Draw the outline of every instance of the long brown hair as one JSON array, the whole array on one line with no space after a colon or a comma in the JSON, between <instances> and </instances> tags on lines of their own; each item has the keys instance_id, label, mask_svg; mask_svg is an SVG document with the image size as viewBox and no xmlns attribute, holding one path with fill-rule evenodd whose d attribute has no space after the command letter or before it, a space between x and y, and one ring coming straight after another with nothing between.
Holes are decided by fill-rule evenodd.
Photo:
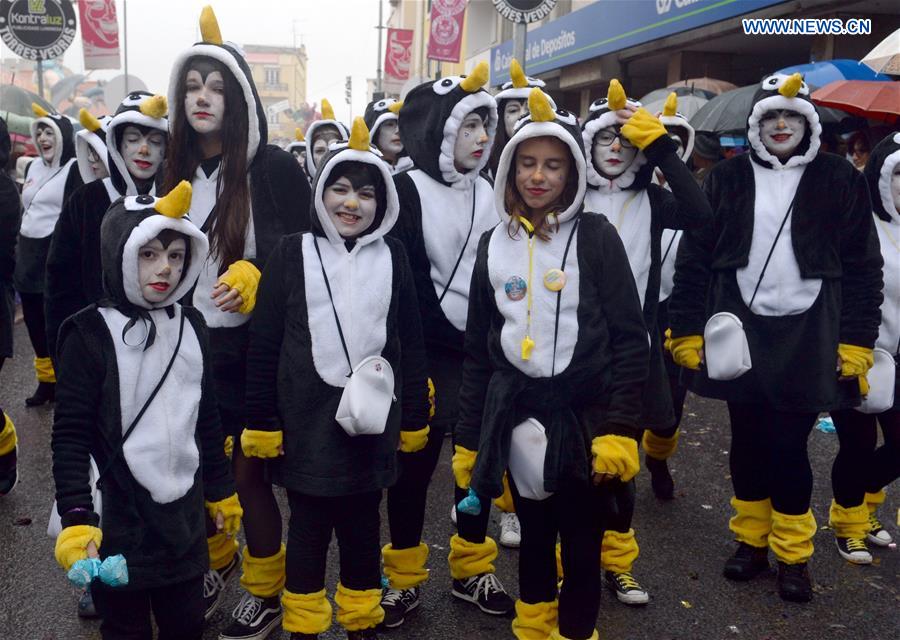
<instances>
[{"instance_id":1,"label":"long brown hair","mask_svg":"<svg viewBox=\"0 0 900 640\"><path fill-rule=\"evenodd\" d=\"M507 177L504 196L504 206L510 217L508 224L508 233L511 238L515 237L522 225L517 216L525 217L532 223L537 237L544 241L548 241L551 223L548 219L552 215L564 211L575 201L578 190L578 176L576 164L567 145L563 143L569 153L569 165L565 186L559 198L548 206L545 210L539 211L532 210L525 202L516 185L517 159L519 150L517 146L513 155ZM552 224L558 229L558 222L554 215Z\"/></svg>"},{"instance_id":2,"label":"long brown hair","mask_svg":"<svg viewBox=\"0 0 900 640\"><path fill-rule=\"evenodd\" d=\"M248 117L257 117L255 105L248 107L245 103L243 91L231 72L220 61L204 56L196 56L189 59L181 70L183 76L177 85L175 103L172 107L175 115L167 149L165 178L162 190L167 193L182 180L192 181L202 160L198 136L187 120L184 104L186 95L186 75L199 62L220 72L224 82L225 113L222 128L222 156L218 178L215 211L216 219L209 232L211 256L219 260L222 272L232 263L243 258L246 231L250 217L250 190L247 177L248 171L247 149L248 145Z\"/></svg>"}]
</instances>

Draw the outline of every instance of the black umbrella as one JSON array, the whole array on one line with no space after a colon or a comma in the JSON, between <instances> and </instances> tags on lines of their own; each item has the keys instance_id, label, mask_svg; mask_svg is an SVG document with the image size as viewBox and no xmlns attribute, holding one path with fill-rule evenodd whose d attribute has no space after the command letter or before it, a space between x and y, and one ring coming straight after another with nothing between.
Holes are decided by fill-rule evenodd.
<instances>
[{"instance_id":1,"label":"black umbrella","mask_svg":"<svg viewBox=\"0 0 900 640\"><path fill-rule=\"evenodd\" d=\"M32 92L14 85L0 85L0 110L11 113L27 117L34 117L31 105L36 102L47 111L54 114L56 110L49 102Z\"/></svg>"}]
</instances>

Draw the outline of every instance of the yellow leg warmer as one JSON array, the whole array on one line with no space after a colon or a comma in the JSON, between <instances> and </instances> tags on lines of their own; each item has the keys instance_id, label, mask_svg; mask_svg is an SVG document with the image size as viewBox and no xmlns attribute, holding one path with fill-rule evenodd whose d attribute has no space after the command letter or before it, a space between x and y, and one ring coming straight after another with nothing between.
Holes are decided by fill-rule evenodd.
<instances>
[{"instance_id":1,"label":"yellow leg warmer","mask_svg":"<svg viewBox=\"0 0 900 640\"><path fill-rule=\"evenodd\" d=\"M216 570L220 570L226 567L232 560L239 547L236 538L230 538L224 533L219 533L207 538L210 563L210 568Z\"/></svg>"},{"instance_id":2,"label":"yellow leg warmer","mask_svg":"<svg viewBox=\"0 0 900 640\"><path fill-rule=\"evenodd\" d=\"M769 536L769 545L779 561L789 564L797 564L807 562L813 553L814 549L812 540L817 528L814 516L810 510L801 515L791 515L783 514L772 510L772 530Z\"/></svg>"},{"instance_id":3,"label":"yellow leg warmer","mask_svg":"<svg viewBox=\"0 0 900 640\"><path fill-rule=\"evenodd\" d=\"M0 415L4 415L5 419L2 430L0 430L0 456L6 455L10 453L16 448L17 442L17 436L15 428L11 418L7 415L0 413Z\"/></svg>"},{"instance_id":4,"label":"yellow leg warmer","mask_svg":"<svg viewBox=\"0 0 900 640\"><path fill-rule=\"evenodd\" d=\"M549 636L549 640L569 640L569 639L561 635L558 629L554 629ZM597 630L595 629L592 635L586 640L599 640L599 636Z\"/></svg>"},{"instance_id":5,"label":"yellow leg warmer","mask_svg":"<svg viewBox=\"0 0 900 640\"><path fill-rule=\"evenodd\" d=\"M503 486L503 494L494 500L494 505L500 510L505 513L514 513L515 509L508 481L508 475L505 473L502 480Z\"/></svg>"},{"instance_id":6,"label":"yellow leg warmer","mask_svg":"<svg viewBox=\"0 0 900 640\"><path fill-rule=\"evenodd\" d=\"M886 495L883 489L876 493L865 493L865 502L869 513L875 513L880 506L885 501Z\"/></svg>"},{"instance_id":7,"label":"yellow leg warmer","mask_svg":"<svg viewBox=\"0 0 900 640\"><path fill-rule=\"evenodd\" d=\"M561 556L561 543L557 542L555 549L557 572L557 576L558 580L563 580L564 574Z\"/></svg>"},{"instance_id":8,"label":"yellow leg warmer","mask_svg":"<svg viewBox=\"0 0 900 640\"><path fill-rule=\"evenodd\" d=\"M516 616L512 623L512 632L518 640L547 640L557 624L558 608L558 601L548 602L541 602L532 604L517 600L515 604Z\"/></svg>"},{"instance_id":9,"label":"yellow leg warmer","mask_svg":"<svg viewBox=\"0 0 900 640\"><path fill-rule=\"evenodd\" d=\"M870 529L868 517L869 513L865 504L861 504L857 506L849 508L844 508L832 500L829 515L829 524L837 537L846 538L864 538Z\"/></svg>"},{"instance_id":10,"label":"yellow leg warmer","mask_svg":"<svg viewBox=\"0 0 900 640\"><path fill-rule=\"evenodd\" d=\"M455 533L450 540L450 552L448 559L452 578L461 580L484 573L492 573L496 571L493 562L498 554L496 543L492 538L486 537L483 543L473 543L465 540Z\"/></svg>"},{"instance_id":11,"label":"yellow leg warmer","mask_svg":"<svg viewBox=\"0 0 900 640\"><path fill-rule=\"evenodd\" d=\"M47 357L42 358L34 357L34 364L37 380L44 383L55 383L56 381L55 373L51 358Z\"/></svg>"},{"instance_id":12,"label":"yellow leg warmer","mask_svg":"<svg viewBox=\"0 0 900 640\"><path fill-rule=\"evenodd\" d=\"M326 597L326 593L323 588L320 592L305 594L296 594L284 589L281 599L284 611L282 626L287 632L314 635L323 633L330 628L332 620L332 606Z\"/></svg>"},{"instance_id":13,"label":"yellow leg warmer","mask_svg":"<svg viewBox=\"0 0 900 640\"><path fill-rule=\"evenodd\" d=\"M602 542L600 564L603 569L616 573L630 572L633 564L639 554L639 548L636 540L634 528L625 533L609 530L605 531Z\"/></svg>"},{"instance_id":14,"label":"yellow leg warmer","mask_svg":"<svg viewBox=\"0 0 900 640\"><path fill-rule=\"evenodd\" d=\"M283 544L277 553L271 556L260 558L255 557L250 554L249 549L245 548L242 564L242 575L240 581L242 587L253 595L262 598L273 597L283 590L285 581L285 548Z\"/></svg>"},{"instance_id":15,"label":"yellow leg warmer","mask_svg":"<svg viewBox=\"0 0 900 640\"><path fill-rule=\"evenodd\" d=\"M765 548L768 544L769 535L772 528L772 508L770 499L758 501L744 501L732 496L731 505L735 511L735 515L730 519L729 524L731 530L734 534L736 540L757 548Z\"/></svg>"},{"instance_id":16,"label":"yellow leg warmer","mask_svg":"<svg viewBox=\"0 0 900 640\"><path fill-rule=\"evenodd\" d=\"M647 456L657 460L666 460L674 454L677 448L680 430L676 430L675 434L669 438L658 435L649 430L645 430L642 441L642 445Z\"/></svg>"},{"instance_id":17,"label":"yellow leg warmer","mask_svg":"<svg viewBox=\"0 0 900 640\"><path fill-rule=\"evenodd\" d=\"M338 606L337 619L338 623L348 631L356 631L375 627L384 620L384 611L380 604L382 593L380 588L364 590L353 590L345 587L339 582L335 596L335 601Z\"/></svg>"},{"instance_id":18,"label":"yellow leg warmer","mask_svg":"<svg viewBox=\"0 0 900 640\"><path fill-rule=\"evenodd\" d=\"M429 572L425 567L429 554L429 547L422 542L418 546L407 549L395 550L390 543L382 548L383 570L389 581L392 589L410 589L419 585L427 580Z\"/></svg>"}]
</instances>

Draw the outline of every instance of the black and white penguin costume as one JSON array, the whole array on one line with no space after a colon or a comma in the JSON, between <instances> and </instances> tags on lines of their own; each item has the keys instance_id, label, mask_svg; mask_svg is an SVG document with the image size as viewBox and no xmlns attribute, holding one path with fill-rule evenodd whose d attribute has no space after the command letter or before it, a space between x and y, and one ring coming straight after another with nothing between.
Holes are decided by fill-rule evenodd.
<instances>
[{"instance_id":1,"label":"black and white penguin costume","mask_svg":"<svg viewBox=\"0 0 900 640\"><path fill-rule=\"evenodd\" d=\"M313 148L315 141L315 134L318 129L327 126L331 126L337 129L340 135L340 142L347 142L349 138L350 132L346 125L336 119L332 106L326 98L321 101L321 110L322 118L314 121L309 125L306 135L307 140L308 150L306 157L306 172L310 180L314 180L317 170L313 160Z\"/></svg>"},{"instance_id":2,"label":"black and white penguin costume","mask_svg":"<svg viewBox=\"0 0 900 640\"><path fill-rule=\"evenodd\" d=\"M298 161L305 176L306 172L306 166L307 142L301 128L295 128L295 140L288 144L286 150L297 159L301 155L303 155L303 162Z\"/></svg>"},{"instance_id":3,"label":"black and white penguin costume","mask_svg":"<svg viewBox=\"0 0 900 640\"><path fill-rule=\"evenodd\" d=\"M373 145L377 143L378 128L384 123L391 120L399 120L397 114L403 106L403 102L392 98L384 98L384 99L370 102L365 109L364 120L369 129L371 140ZM404 151L398 159L395 165L389 165L393 174L399 173L410 169L414 166L412 161L408 155Z\"/></svg>"},{"instance_id":4,"label":"black and white penguin costume","mask_svg":"<svg viewBox=\"0 0 900 640\"><path fill-rule=\"evenodd\" d=\"M86 184L96 180L95 175L90 166L89 149L93 151L103 163L109 174L109 163L106 145L108 125L112 117L108 115L95 117L83 108L79 111L79 120L84 128L75 133L75 150L77 162L82 181Z\"/></svg>"},{"instance_id":5,"label":"black and white penguin costume","mask_svg":"<svg viewBox=\"0 0 900 640\"><path fill-rule=\"evenodd\" d=\"M185 184L165 200L148 195L120 197L105 216L101 231L104 298L67 319L60 331L58 367L60 371L52 443L57 504L64 528L81 525L102 527L101 558L123 553L130 576L126 590L152 589L200 578L208 568L204 501L218 502L235 493L228 463L223 451L221 429L212 387L206 327L199 312L176 303L195 283L209 247L205 236L183 214L190 201L190 186ZM189 241L183 278L164 301L150 304L142 295L138 278L138 250L166 228L184 235ZM101 481L103 513L94 512L88 480L88 453L97 461L98 469L109 469ZM171 369L118 453L123 435L147 402L171 362ZM175 218L160 214L176 199Z\"/></svg>"},{"instance_id":6,"label":"black and white penguin costume","mask_svg":"<svg viewBox=\"0 0 900 640\"><path fill-rule=\"evenodd\" d=\"M0 176L0 359L13 357L13 332L15 312L15 293L13 287L13 279L15 268L15 250L17 233L20 225L21 201L15 182L7 173L3 172ZM6 166L11 150L11 142L5 120L0 117L0 166Z\"/></svg>"},{"instance_id":7,"label":"black and white penguin costume","mask_svg":"<svg viewBox=\"0 0 900 640\"><path fill-rule=\"evenodd\" d=\"M48 254L45 305L48 340L51 356L55 355L58 329L65 319L87 305L98 301L102 295L102 284L100 264L100 234L102 219L112 203L122 196L155 195L156 185L153 179L140 190L130 173L118 147L123 129L131 123L155 129L168 136L167 102L164 96L156 96L146 91L137 91L126 95L114 114L93 136L99 139L101 130L108 145L104 144L103 152L109 175L101 180L90 180L73 192L66 202L57 222ZM158 177L162 174L163 163L159 164Z\"/></svg>"},{"instance_id":8,"label":"black and white penguin costume","mask_svg":"<svg viewBox=\"0 0 900 640\"><path fill-rule=\"evenodd\" d=\"M516 132L503 151L496 176L494 205L503 222L481 236L470 289L457 443L476 453L470 486L481 496L499 497L503 491L502 478L512 459L511 444L513 429L528 420L537 420L546 439L546 451L533 482L550 497L522 499L514 473L510 473L516 510L522 525L523 546L520 561L520 594L513 629L553 629L559 607L558 626L551 638L594 638L602 579L598 562L604 521L600 490L592 486L592 447L611 438L629 441L636 460L642 386L646 377L649 348L641 307L621 239L605 217L585 211L586 164L578 118L565 110L553 110L543 92L534 88L529 102L530 114L518 121ZM515 152L522 141L551 136L565 143L572 156L570 171L577 171L578 187L574 200L554 216L545 242L520 222L513 222L504 202L508 180L513 180ZM558 532L562 535L565 597L556 602L555 545ZM547 285L554 270L563 271L562 289ZM509 285L525 282L525 297Z\"/></svg>"}]
</instances>

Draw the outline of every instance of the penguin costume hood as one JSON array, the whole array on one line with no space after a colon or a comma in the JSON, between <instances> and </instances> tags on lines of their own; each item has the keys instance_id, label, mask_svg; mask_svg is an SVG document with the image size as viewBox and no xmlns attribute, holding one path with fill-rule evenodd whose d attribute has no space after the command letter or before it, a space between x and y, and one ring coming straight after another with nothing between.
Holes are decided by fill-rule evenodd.
<instances>
[{"instance_id":1,"label":"penguin costume hood","mask_svg":"<svg viewBox=\"0 0 900 640\"><path fill-rule=\"evenodd\" d=\"M300 128L295 128L295 140L288 145L286 150L291 153L294 154L301 152L305 152L307 148L307 143L302 131Z\"/></svg>"},{"instance_id":2,"label":"penguin costume hood","mask_svg":"<svg viewBox=\"0 0 900 640\"><path fill-rule=\"evenodd\" d=\"M498 114L502 116L506 102L510 100L528 100L533 88L543 89L546 83L540 79L526 76L519 62L513 58L510 68L510 72L511 80L503 84L500 91L494 97L497 103ZM556 108L555 101L545 92L545 96L554 110Z\"/></svg>"},{"instance_id":3,"label":"penguin costume hood","mask_svg":"<svg viewBox=\"0 0 900 640\"><path fill-rule=\"evenodd\" d=\"M347 142L349 138L350 133L345 124L337 120L330 102L326 99L321 100L321 109L322 119L312 122L307 130L306 137L308 142L309 152L306 157L306 170L311 179L315 178L317 170L313 160L312 148L309 145L314 145L316 131L325 126L331 126L336 128L340 135L341 142Z\"/></svg>"},{"instance_id":4,"label":"penguin costume hood","mask_svg":"<svg viewBox=\"0 0 900 640\"><path fill-rule=\"evenodd\" d=\"M63 166L70 160L76 156L75 149L75 143L74 128L71 121L67 116L60 114L51 114L36 103L32 103L32 108L35 118L30 125L30 131L32 139L36 147L37 128L39 124L45 124L53 131L56 142L53 159L49 164L49 168L57 168Z\"/></svg>"},{"instance_id":5,"label":"penguin costume hood","mask_svg":"<svg viewBox=\"0 0 900 640\"><path fill-rule=\"evenodd\" d=\"M601 188L638 190L646 187L652 176L652 168L647 165L647 160L642 150L637 152L631 164L622 174L611 180L601 174L594 163L593 158L594 139L598 131L610 127L617 126L616 111L629 106L637 109L643 106L640 102L627 97L621 84L615 77L610 83L606 97L595 100L589 107L589 114L582 127L582 136L585 154L587 159L587 181L591 186Z\"/></svg>"},{"instance_id":6,"label":"penguin costume hood","mask_svg":"<svg viewBox=\"0 0 900 640\"><path fill-rule=\"evenodd\" d=\"M882 139L873 149L863 172L869 187L872 198L873 210L878 217L885 221L900 225L900 213L895 205L891 187L892 176L897 166L900 162L900 132L895 132Z\"/></svg>"},{"instance_id":7,"label":"penguin costume hood","mask_svg":"<svg viewBox=\"0 0 900 640\"><path fill-rule=\"evenodd\" d=\"M138 189L129 171L119 148L121 133L129 125L138 125L158 130L167 137L169 124L167 117L168 104L165 96L152 94L144 91L135 91L125 97L107 126L106 136L111 144L107 144L109 160L108 167L113 185L120 194L133 196L138 194ZM161 175L162 162L156 174ZM155 185L152 185L151 192L155 190Z\"/></svg>"},{"instance_id":8,"label":"penguin costume hood","mask_svg":"<svg viewBox=\"0 0 900 640\"><path fill-rule=\"evenodd\" d=\"M378 132L378 128L387 121L399 119L397 115L403 106L404 102L391 98L384 99L370 102L365 109L364 118L365 123L369 131L370 139L374 142L377 138Z\"/></svg>"},{"instance_id":9,"label":"penguin costume hood","mask_svg":"<svg viewBox=\"0 0 900 640\"><path fill-rule=\"evenodd\" d=\"M664 105L663 111L658 117L669 133L676 135L682 140L683 145L683 149L680 157L682 161L687 162L693 152L695 137L695 131L685 116L677 111L677 96L675 92L671 92L668 96Z\"/></svg>"},{"instance_id":10,"label":"penguin costume hood","mask_svg":"<svg viewBox=\"0 0 900 640\"><path fill-rule=\"evenodd\" d=\"M563 109L555 109L551 98L538 87L529 90L528 99L529 114L518 120L514 134L505 147L500 158L494 185L495 208L503 221L507 222L511 219L505 205L506 186L511 174L516 172L513 164L517 147L523 142L530 139L544 136L553 137L563 142L568 148L572 156L577 176L577 191L575 197L565 210L556 214L555 218L561 223L574 218L581 210L586 189L587 169L578 118L573 114Z\"/></svg>"},{"instance_id":11,"label":"penguin costume hood","mask_svg":"<svg viewBox=\"0 0 900 640\"><path fill-rule=\"evenodd\" d=\"M111 117L107 115L96 117L82 107L79 111L79 121L84 128L75 133L75 150L79 171L85 184L96 179L93 171L90 166L89 149L93 149L94 153L99 157L109 174L109 161L106 144L107 136L107 130Z\"/></svg>"},{"instance_id":12,"label":"penguin costume hood","mask_svg":"<svg viewBox=\"0 0 900 640\"><path fill-rule=\"evenodd\" d=\"M201 41L196 43L179 55L173 64L168 91L168 101L172 108L171 119L174 123L184 108L184 104L178 104L177 95L179 86L183 80L192 58L199 57L211 58L222 64L232 75L240 87L244 99L248 120L247 163L251 164L258 154L266 145L268 138L267 120L263 106L252 78L252 72L237 44L224 42L214 13L211 6L207 5L201 12L200 21Z\"/></svg>"},{"instance_id":13,"label":"penguin costume hood","mask_svg":"<svg viewBox=\"0 0 900 640\"><path fill-rule=\"evenodd\" d=\"M498 123L497 105L495 99L482 87L487 83L489 68L487 63L483 61L476 66L471 75L451 76L419 85L407 95L400 113L400 134L405 150L416 167L441 184L463 190L468 189L488 163ZM477 166L463 174L456 170L454 162L454 149L458 133L465 116L481 107L487 108L488 116L485 127L488 137L484 153Z\"/></svg>"},{"instance_id":14,"label":"penguin costume hood","mask_svg":"<svg viewBox=\"0 0 900 640\"><path fill-rule=\"evenodd\" d=\"M799 73L788 75L776 73L765 77L754 95L752 108L748 118L747 135L750 144L752 157L764 166L775 169L781 169L808 164L819 151L822 128L817 110L810 98L810 90ZM803 138L788 160L784 163L768 151L760 136L760 121L766 113L773 110L790 110L800 114L806 119L806 130Z\"/></svg>"}]
</instances>

